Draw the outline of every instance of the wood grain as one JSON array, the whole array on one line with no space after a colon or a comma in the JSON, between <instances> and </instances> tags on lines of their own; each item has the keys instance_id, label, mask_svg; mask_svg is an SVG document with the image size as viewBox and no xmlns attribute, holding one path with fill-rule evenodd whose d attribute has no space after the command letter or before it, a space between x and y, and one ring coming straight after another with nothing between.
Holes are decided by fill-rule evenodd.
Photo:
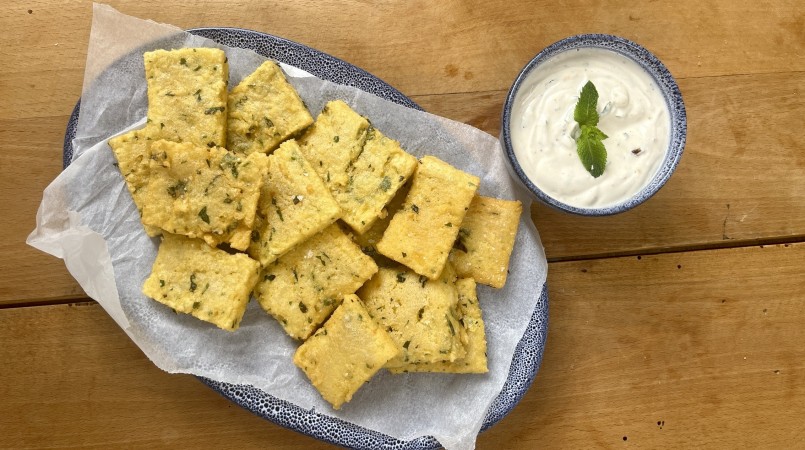
<instances>
[{"instance_id":1,"label":"wood grain","mask_svg":"<svg viewBox=\"0 0 805 450\"><path fill-rule=\"evenodd\" d=\"M736 241L787 239L802 235L805 210L801 194L804 181L798 176L804 165L797 135L805 105L803 97L805 58L790 58L803 50L803 14L796 1L778 1L770 11L747 1L716 4L688 1L673 6L630 2L597 2L583 6L566 3L482 2L471 6L462 2L441 2L437 5L387 1L373 7L363 2L276 2L256 9L252 2L191 2L170 6L154 1L119 1L111 4L125 13L187 27L224 25L246 27L284 36L326 51L369 70L409 94L429 110L497 134L501 107L506 89L522 65L542 47L572 32L605 31L633 38L657 53L678 77L689 110L689 144L678 171L657 197L635 211L607 219L580 219L538 207L533 214L550 258L561 259L644 252ZM0 142L7 153L0 163L0 199L3 211L0 226L7 234L0 246L0 304L30 303L79 298L85 295L59 261L23 244L31 228L42 190L60 172L62 139L67 119L80 92L91 16L91 2L34 1L24 5L16 2L0 4L0 27L8 38L1 53L7 63L0 75L0 87L7 106L0 111ZM338 27L319 27L338 16Z\"/></svg>"},{"instance_id":2,"label":"wood grain","mask_svg":"<svg viewBox=\"0 0 805 450\"><path fill-rule=\"evenodd\" d=\"M550 259L568 259L720 245L801 237L805 228L805 202L801 195L805 181L797 176L805 165L797 133L805 102L800 94L805 86L802 58L787 59L785 67L778 62L802 48L803 42L795 37L802 14L793 10L788 18L776 17L795 5L781 1L773 14L762 14L761 21L779 20L772 39L753 40L734 57L754 66L731 70L720 58L731 53L728 44L717 57L710 54L706 61L726 69L753 75L728 75L701 70L688 59L680 60L680 85L688 107L689 135L685 155L676 174L662 191L646 205L616 217L589 219L568 216L539 205L532 211ZM23 50L7 53L10 63L2 75L10 107L0 111L0 139L10 155L1 162L0 194L5 210L18 213L0 217L0 225L10 236L0 244L6 258L0 263L0 304L78 298L85 295L59 261L22 244L31 229L41 191L59 172L62 139L67 118L80 91L91 10L89 3L76 1L64 8L44 1L30 4L31 12L10 3L0 6L0 25L7 25L11 47ZM304 5L280 5L286 21L276 22L276 16L239 14L249 3L236 3L215 16L188 6L159 11L152 2L119 2L114 5L126 13L172 22L184 27L227 24L269 31L311 44L373 71L409 93L429 111L473 125L498 135L505 89L520 65L508 60L529 58L524 42L541 46L553 39L547 29L520 26L535 12L508 12L468 9L448 2L437 8L424 8L418 19L427 27L434 15L450 13L452 27L441 27L429 41L381 25L406 5L384 4L365 19L364 26L388 37L380 41L358 36L323 38L313 29L310 37L298 35L305 27L283 28L286 23L305 23L299 15L311 10ZM636 35L629 35L649 47L671 47L666 63L709 47L696 47L697 40L665 40L650 46L659 35L649 33L650 25L668 11L637 5L621 5ZM487 61L483 66L466 69L433 67L442 53L466 56L469 61ZM751 5L735 3L729 11L719 11L727 23L756 12ZM494 22L493 40L471 39L468 34ZM542 5L559 19L573 11ZM408 88L403 80L386 76L386 69L405 80L417 80L417 88ZM333 14L333 2L316 7L316 14ZM366 7L358 2L347 2L346 12ZM24 33L25 26L43 29L48 33ZM685 22L691 33L702 24ZM779 40L788 46L763 47ZM760 25L744 31L750 34L761 29ZM457 44L449 53L442 45ZM538 33L527 39L519 33Z\"/></svg>"},{"instance_id":3,"label":"wood grain","mask_svg":"<svg viewBox=\"0 0 805 450\"><path fill-rule=\"evenodd\" d=\"M549 256L561 258L656 251L672 249L705 247L709 245L742 245L758 240L802 239L805 232L805 188L805 158L797 131L790 127L805 110L805 72L784 74L768 74L682 80L680 86L686 101L688 120L688 143L678 168L665 187L646 203L626 213L606 218L572 218L539 205L533 215Z\"/></svg>"},{"instance_id":4,"label":"wood grain","mask_svg":"<svg viewBox=\"0 0 805 450\"><path fill-rule=\"evenodd\" d=\"M610 447L623 444L652 448L707 446L792 448L805 445L805 430L801 418L805 411L805 326L801 298L805 288L805 274L801 271L805 244L593 260L551 264L549 275L551 315L547 348L539 375L524 399L506 419L479 437L478 448L565 448ZM98 305L0 309L0 360L14 363L0 365L0 447L222 447L325 448L329 447L261 420L220 397L189 376L164 374L151 364Z\"/></svg>"},{"instance_id":5,"label":"wood grain","mask_svg":"<svg viewBox=\"0 0 805 450\"><path fill-rule=\"evenodd\" d=\"M4 99L0 112L0 146L3 152L0 164L0 224L4 237L0 242L0 304L40 302L66 298L79 298L86 295L65 269L63 262L26 245L25 239L35 226L35 218L44 188L61 172L63 140L68 118L81 92L84 64L89 31L91 5L85 1L68 3L40 1L22 2L15 1L0 3L0 26L3 44L0 48L0 55L5 63L0 71L0 98Z\"/></svg>"},{"instance_id":6,"label":"wood grain","mask_svg":"<svg viewBox=\"0 0 805 450\"><path fill-rule=\"evenodd\" d=\"M410 95L498 90L508 88L512 79L528 60L547 45L573 34L593 32L617 34L636 41L655 52L677 76L683 78L737 74L800 71L805 69L805 60L789 57L805 48L805 18L799 0L779 0L765 4L747 0L731 2L706 2L687 0L671 3L634 1L555 2L546 0L509 2L501 0L482 2L448 1L434 3L426 0L369 2L361 0L305 0L294 2L273 1L265 3L246 1L210 0L167 4L154 0L136 1L126 0L109 3L126 14L188 28L206 26L230 26L248 28L289 38L349 61L375 74ZM68 15L86 18L82 33L89 27L90 2L72 2L69 13L60 12L56 2L43 2L42 10L36 10L31 16L41 16L56 29L55 19ZM25 7L9 8L7 14L26 19Z\"/></svg>"},{"instance_id":7,"label":"wood grain","mask_svg":"<svg viewBox=\"0 0 805 450\"><path fill-rule=\"evenodd\" d=\"M688 143L678 170L663 189L647 203L624 214L603 218L574 217L537 204L532 216L540 232L548 257L554 259L588 258L593 256L646 253L720 245L733 246L749 242L799 239L805 234L805 197L797 194L805 191L805 162L798 136L799 111L805 111L805 72L787 74L766 74L684 80L680 83L688 106L689 130ZM0 303L82 297L83 293L57 260L21 244L33 227L32 221L20 221L18 215L0 216L0 222L15 238L0 244L8 257L0 263ZM502 90L482 93L418 96L413 99L430 111L471 124L494 134L499 132L499 113L505 94ZM0 137L9 136L12 152L0 166L25 170L42 187L53 174L41 168L48 166L53 155L36 151L59 139L58 133L35 135L26 140L22 137L34 121L7 120ZM42 192L19 182L20 173L14 178L0 178L0 193L16 207L32 218ZM53 118L36 120L55 125ZM778 86L774 91L765 86ZM790 111L781 115L777 110Z\"/></svg>"},{"instance_id":8,"label":"wood grain","mask_svg":"<svg viewBox=\"0 0 805 450\"><path fill-rule=\"evenodd\" d=\"M277 448L327 448L331 447L274 425L233 404L189 375L171 375L157 369L127 337L96 303L83 304L9 309L0 311L4 344L0 349L0 359L5 362L0 369L0 430L0 448L72 447L77 448L192 448L229 448L236 444L240 448L260 448L269 443Z\"/></svg>"},{"instance_id":9,"label":"wood grain","mask_svg":"<svg viewBox=\"0 0 805 450\"><path fill-rule=\"evenodd\" d=\"M805 111L805 72L797 72L679 80L687 108L688 137L684 155L676 172L656 196L636 209L616 216L600 218L578 217L555 211L541 204L536 205L532 213L548 257L554 259L588 258L594 256L643 253L715 246L734 246L761 241L802 239L805 228L805 197L797 193L805 192L805 160L797 124ZM494 91L480 93L424 96L415 96L414 100L429 111L471 124L495 135L501 133L499 116L507 92Z\"/></svg>"},{"instance_id":10,"label":"wood grain","mask_svg":"<svg viewBox=\"0 0 805 450\"><path fill-rule=\"evenodd\" d=\"M551 322L543 366L531 390L509 419L480 438L479 449L487 442L498 448L580 448L628 445L643 448L798 448L805 445L805 426L800 418L805 411L805 351L800 344L805 335L802 307L805 277L801 269L805 245L798 244L572 262L550 265Z\"/></svg>"},{"instance_id":11,"label":"wood grain","mask_svg":"<svg viewBox=\"0 0 805 450\"><path fill-rule=\"evenodd\" d=\"M507 418L479 438L478 448L579 448L629 446L648 447L805 448L805 366L802 262L805 256L805 156L799 135L805 110L805 11L800 0L650 2L631 0L558 1L441 1L198 0L183 2L112 0L110 4L124 13L184 27L227 26L248 28L289 38L343 59L377 75L432 112L499 134L501 107L512 80L527 61L545 46L569 35L590 32L612 33L634 40L657 54L678 80L688 111L688 144L680 166L667 185L645 205L616 217L589 219L567 216L538 205L532 208L550 263L551 324L544 362L531 390ZM188 375L169 375L157 370L97 304L32 306L86 298L61 261L25 245L44 188L60 173L63 135L67 120L81 91L92 9L90 0L0 2L0 99L0 231L0 392L0 447L147 448L159 447L333 448L265 421L230 403ZM762 247L756 243L803 242Z\"/></svg>"},{"instance_id":12,"label":"wood grain","mask_svg":"<svg viewBox=\"0 0 805 450\"><path fill-rule=\"evenodd\" d=\"M36 213L45 188L61 169L61 145L67 118L44 116L27 119L0 119L0 137L4 150L0 163L0 200L4 213L0 215L0 227L6 237L0 241L0 303L22 303L34 301L47 301L63 298L78 298L86 296L73 278L67 272L62 261L26 245L25 240L36 226Z\"/></svg>"}]
</instances>

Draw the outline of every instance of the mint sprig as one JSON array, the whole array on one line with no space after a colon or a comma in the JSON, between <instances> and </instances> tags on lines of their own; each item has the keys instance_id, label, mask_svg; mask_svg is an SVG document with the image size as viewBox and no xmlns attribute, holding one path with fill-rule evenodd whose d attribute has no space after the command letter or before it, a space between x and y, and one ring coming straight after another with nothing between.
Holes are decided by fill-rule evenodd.
<instances>
[{"instance_id":1,"label":"mint sprig","mask_svg":"<svg viewBox=\"0 0 805 450\"><path fill-rule=\"evenodd\" d=\"M597 128L599 117L597 110L598 93L593 83L589 80L582 88L579 99L574 111L574 120L580 125L580 135L575 139L577 146L577 152L584 167L593 177L597 178L602 175L606 164L607 154L606 149L602 141L608 137L607 135Z\"/></svg>"}]
</instances>

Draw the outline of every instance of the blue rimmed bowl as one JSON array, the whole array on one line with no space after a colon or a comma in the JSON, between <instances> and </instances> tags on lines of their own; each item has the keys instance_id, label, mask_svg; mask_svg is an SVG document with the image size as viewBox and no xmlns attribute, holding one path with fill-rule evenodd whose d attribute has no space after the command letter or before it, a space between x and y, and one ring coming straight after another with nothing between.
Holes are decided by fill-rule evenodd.
<instances>
[{"instance_id":1,"label":"blue rimmed bowl","mask_svg":"<svg viewBox=\"0 0 805 450\"><path fill-rule=\"evenodd\" d=\"M648 50L632 41L616 36L604 34L583 34L569 37L552 44L537 54L520 72L509 91L505 101L502 116L501 142L511 174L523 186L538 200L556 209L570 213L587 216L604 216L624 212L641 204L650 198L665 184L677 167L685 146L687 130L686 112L681 93L674 78L662 62ZM511 131L514 106L521 95L525 95L525 89L521 90L531 74L536 73L545 62L561 53L584 48L595 48L613 51L634 61L647 72L657 85L668 109L670 120L670 139L668 147L657 171L641 189L620 202L610 206L598 207L586 207L569 204L554 197L538 187L538 183L531 179L524 170L515 152Z\"/></svg>"}]
</instances>

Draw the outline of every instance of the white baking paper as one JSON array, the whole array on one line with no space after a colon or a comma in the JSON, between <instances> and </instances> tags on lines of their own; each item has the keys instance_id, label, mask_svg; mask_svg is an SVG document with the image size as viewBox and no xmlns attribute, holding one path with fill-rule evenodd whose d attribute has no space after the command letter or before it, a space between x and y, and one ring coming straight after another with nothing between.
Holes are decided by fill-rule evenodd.
<instances>
[{"instance_id":1,"label":"white baking paper","mask_svg":"<svg viewBox=\"0 0 805 450\"><path fill-rule=\"evenodd\" d=\"M89 296L98 301L128 335L158 367L168 372L193 374L228 383L249 384L303 408L329 415L405 440L431 434L447 449L472 449L488 407L501 390L508 373L514 350L532 315L545 280L547 265L538 234L528 216L530 200L509 177L498 140L474 127L403 107L353 88L337 85L311 76L290 78L315 117L327 101L341 98L416 157L430 154L481 178L480 194L523 201L524 206L506 287L500 290L478 286L488 340L489 374L477 375L422 374L391 375L383 370L365 386L339 411L332 410L291 361L298 343L287 337L277 322L251 301L238 331L229 333L187 315L179 315L140 293L155 257L159 240L147 237L106 140L122 131L143 125L147 104L141 52L158 48L205 46L224 48L230 61L232 86L266 59L249 50L227 48L174 27L125 16L108 6L95 4L86 75L72 164L47 187L37 215L37 226L28 239L28 244L65 260L66 266ZM288 73L300 74L287 66Z\"/></svg>"}]
</instances>

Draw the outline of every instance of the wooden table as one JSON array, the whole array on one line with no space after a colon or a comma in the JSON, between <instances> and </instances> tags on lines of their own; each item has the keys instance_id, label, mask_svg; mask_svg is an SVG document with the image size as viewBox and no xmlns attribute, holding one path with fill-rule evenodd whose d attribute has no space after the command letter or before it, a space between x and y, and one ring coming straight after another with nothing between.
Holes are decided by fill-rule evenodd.
<instances>
[{"instance_id":1,"label":"wooden table","mask_svg":"<svg viewBox=\"0 0 805 450\"><path fill-rule=\"evenodd\" d=\"M121 12L183 27L220 26L243 27L283 36L340 57L386 80L429 111L471 124L497 136L505 93L521 67L542 48L568 35L589 32L613 33L633 40L653 51L675 75L685 99L688 116L688 143L679 168L664 188L646 204L614 218L579 218L536 206L531 211L549 257L550 327L544 361L530 391L508 417L479 437L478 448L683 447L691 446L791 448L805 446L805 143L805 10L800 0L750 1L719 0L641 1L384 1L216 1L174 2L120 0L112 3ZM155 368L97 304L88 299L59 260L25 245L44 189L60 171L64 126L81 89L92 7L89 1L34 0L1 2L0 129L0 228L5 236L0 247L0 447L227 447L320 448L331 447L250 415L189 376L169 375Z\"/></svg>"}]
</instances>

